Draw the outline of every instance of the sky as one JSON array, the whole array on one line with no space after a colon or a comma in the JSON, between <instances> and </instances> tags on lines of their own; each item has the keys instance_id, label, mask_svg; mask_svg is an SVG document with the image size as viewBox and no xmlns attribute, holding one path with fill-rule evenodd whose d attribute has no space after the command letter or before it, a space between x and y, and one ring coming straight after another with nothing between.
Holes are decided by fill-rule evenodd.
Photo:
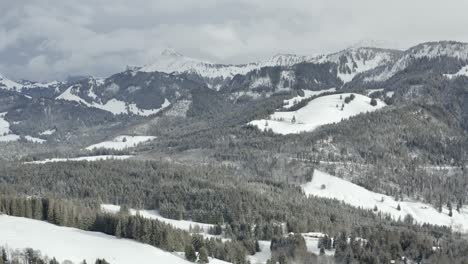
<instances>
[{"instance_id":1,"label":"sky","mask_svg":"<svg viewBox=\"0 0 468 264\"><path fill-rule=\"evenodd\" d=\"M468 41L466 27L468 23L468 1L460 0L385 0L167 0L83 0L77 1L55 0L21 0L17 1L0 1L0 73L12 79L26 79L40 81L56 79L61 80L74 75L91 75L103 77L125 70L126 65L145 65L156 59L163 49L171 48L187 56L220 63L245 63L265 59L279 53L291 53L305 55L315 55L337 51L358 43L362 44L375 43L380 47L404 49L422 42L444 40Z\"/></svg>"}]
</instances>

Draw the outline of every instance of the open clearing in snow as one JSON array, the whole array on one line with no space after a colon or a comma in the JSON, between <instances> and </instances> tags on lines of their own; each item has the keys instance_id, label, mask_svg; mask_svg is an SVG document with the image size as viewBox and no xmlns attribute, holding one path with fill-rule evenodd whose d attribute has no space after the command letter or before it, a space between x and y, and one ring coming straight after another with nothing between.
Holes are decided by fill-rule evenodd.
<instances>
[{"instance_id":1,"label":"open clearing in snow","mask_svg":"<svg viewBox=\"0 0 468 264\"><path fill-rule=\"evenodd\" d=\"M39 161L25 162L25 164L42 164L54 162L58 162L79 161L90 161L111 160L123 160L128 159L134 157L131 155L102 155L98 156L86 156L74 158L55 158L43 160Z\"/></svg>"},{"instance_id":2,"label":"open clearing in snow","mask_svg":"<svg viewBox=\"0 0 468 264\"><path fill-rule=\"evenodd\" d=\"M258 127L261 130L271 130L276 133L285 135L311 131L322 125L340 122L340 121L362 113L375 111L387 105L376 98L377 104L374 106L371 105L371 98L358 94L354 94L355 98L348 103L344 102L345 98L352 95L349 93L338 94L328 95L316 98L300 109L296 111L284 112L276 112L267 119L255 120L248 123Z\"/></svg>"},{"instance_id":3,"label":"open clearing in snow","mask_svg":"<svg viewBox=\"0 0 468 264\"><path fill-rule=\"evenodd\" d=\"M106 141L96 144L90 146L85 149L90 150L103 148L104 149L123 150L129 148L135 147L140 144L146 142L150 141L155 139L157 137L151 136L133 136L123 135L117 137L110 141Z\"/></svg>"},{"instance_id":4,"label":"open clearing in snow","mask_svg":"<svg viewBox=\"0 0 468 264\"><path fill-rule=\"evenodd\" d=\"M468 209L465 205L459 213L454 209L452 218L448 214L448 208L444 208L441 214L438 210L431 205L416 201L395 201L393 197L373 192L343 179L339 178L317 170L315 170L312 181L301 186L306 194L321 197L340 200L347 204L357 207L361 207L365 209L372 209L376 206L379 211L389 214L395 219L399 218L403 220L406 215L411 215L417 223L427 223L435 225L450 226L455 231L464 232L468 232ZM396 210L399 203L402 210Z\"/></svg>"},{"instance_id":5,"label":"open clearing in snow","mask_svg":"<svg viewBox=\"0 0 468 264\"><path fill-rule=\"evenodd\" d=\"M160 215L158 211L154 210L141 210L129 209L130 214L133 215L139 214L141 216L145 218L157 220L164 223L169 224L176 228L187 231L189 231L196 226L200 228L203 232L207 234L210 228L214 227L214 225L210 224L196 222L184 220L178 220L166 218ZM101 210L105 212L116 214L120 211L120 206L116 205L108 204L101 204Z\"/></svg>"}]
</instances>

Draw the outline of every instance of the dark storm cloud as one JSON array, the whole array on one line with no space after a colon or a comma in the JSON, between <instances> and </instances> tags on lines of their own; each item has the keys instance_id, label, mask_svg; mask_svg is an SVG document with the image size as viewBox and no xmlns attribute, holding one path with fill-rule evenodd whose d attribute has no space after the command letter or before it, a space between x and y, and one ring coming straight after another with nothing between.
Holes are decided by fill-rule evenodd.
<instances>
[{"instance_id":1,"label":"dark storm cloud","mask_svg":"<svg viewBox=\"0 0 468 264\"><path fill-rule=\"evenodd\" d=\"M52 0L32 0L27 1L1 1L0 7L0 72L12 78L26 78L40 80L65 77L71 74L88 74L104 76L121 70L127 65L140 65L150 62L164 47L172 47L189 56L220 62L245 62L269 56L279 52L314 54L334 51L365 39L383 40L400 49L424 41L447 39L463 41L468 40L466 32L468 1L415 0L411 1L341 0L292 0L288 1L272 0L174 0L168 1L132 0L88 0L74 1Z\"/></svg>"}]
</instances>

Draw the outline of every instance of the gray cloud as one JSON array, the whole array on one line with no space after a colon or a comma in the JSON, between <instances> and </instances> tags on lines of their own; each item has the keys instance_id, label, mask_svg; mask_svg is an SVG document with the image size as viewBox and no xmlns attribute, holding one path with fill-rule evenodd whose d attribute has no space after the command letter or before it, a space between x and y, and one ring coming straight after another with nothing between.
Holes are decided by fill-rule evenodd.
<instances>
[{"instance_id":1,"label":"gray cloud","mask_svg":"<svg viewBox=\"0 0 468 264\"><path fill-rule=\"evenodd\" d=\"M468 37L466 33L468 2L455 0L450 3L438 0L387 1L373 0L291 0L287 1L273 0L167 0L90 0L72 1L50 0L32 0L27 1L1 1L0 6L0 72L12 78L25 78L37 80L60 79L68 75L85 74L104 76L120 71L127 65L142 65L149 62L165 47L171 47L189 56L224 63L240 63L264 58L279 52L305 54L316 54L335 51L364 39L384 40L396 48L405 48L420 42L445 39L467 41Z\"/></svg>"}]
</instances>

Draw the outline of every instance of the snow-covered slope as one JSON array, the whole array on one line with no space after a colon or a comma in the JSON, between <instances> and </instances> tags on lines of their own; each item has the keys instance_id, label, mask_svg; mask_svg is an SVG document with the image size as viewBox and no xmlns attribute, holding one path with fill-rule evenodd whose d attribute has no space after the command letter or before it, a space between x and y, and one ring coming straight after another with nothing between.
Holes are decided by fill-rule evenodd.
<instances>
[{"instance_id":1,"label":"snow-covered slope","mask_svg":"<svg viewBox=\"0 0 468 264\"><path fill-rule=\"evenodd\" d=\"M143 116L149 116L157 113L171 105L171 103L166 99L160 108L154 109L142 109L138 108L136 104L129 104L125 102L115 99L108 100L105 104L98 101L89 102L74 93L75 86L71 86L56 98L58 100L62 100L76 102L84 106L89 107L97 108L102 110L107 111L115 115L122 114L131 114ZM88 96L96 101L98 98L90 88Z\"/></svg>"},{"instance_id":2,"label":"snow-covered slope","mask_svg":"<svg viewBox=\"0 0 468 264\"><path fill-rule=\"evenodd\" d=\"M19 135L13 134L11 130L10 129L10 124L6 119L5 121L5 117L7 113L6 112L4 113L0 113L0 142L10 142L17 141L21 138ZM24 139L27 141L34 143L38 143L42 144L42 143L46 142L46 140L26 135Z\"/></svg>"},{"instance_id":3,"label":"snow-covered slope","mask_svg":"<svg viewBox=\"0 0 468 264\"><path fill-rule=\"evenodd\" d=\"M339 52L327 55L317 57L312 61L317 63L330 62L338 64L338 77L345 83L350 82L357 74L374 69L381 66L395 62L401 52L395 50L391 50L374 48L358 47L360 48L349 48Z\"/></svg>"},{"instance_id":4,"label":"snow-covered slope","mask_svg":"<svg viewBox=\"0 0 468 264\"><path fill-rule=\"evenodd\" d=\"M468 232L468 207L463 207L460 213L453 209L453 217L448 216L448 208L444 208L441 214L432 206L421 202L413 201L395 201L392 197L370 191L362 187L340 178L333 176L315 169L312 181L303 185L302 188L307 195L314 195L320 197L335 199L342 201L350 205L367 209L372 209L376 206L379 211L392 215L396 219L400 218L402 219L409 213L417 223L428 223L436 225L451 226L455 231ZM402 210L396 210L399 203Z\"/></svg>"},{"instance_id":5,"label":"snow-covered slope","mask_svg":"<svg viewBox=\"0 0 468 264\"><path fill-rule=\"evenodd\" d=\"M86 156L75 158L56 158L41 160L42 161L25 162L25 164L42 164L54 162L58 162L77 161L91 161L112 160L124 160L130 158L134 156L128 155L101 155L97 156Z\"/></svg>"},{"instance_id":6,"label":"snow-covered slope","mask_svg":"<svg viewBox=\"0 0 468 264\"><path fill-rule=\"evenodd\" d=\"M36 250L40 250L43 255L54 256L62 263L65 260L69 260L75 263L81 263L85 258L88 263L93 263L98 258L104 258L112 264L123 264L136 263L143 264L158 263L187 264L191 263L178 256L154 247L134 241L126 239L119 239L115 237L96 232L83 231L78 229L57 226L41 221L23 218L0 215L0 245L5 246L11 249L19 249L32 248Z\"/></svg>"},{"instance_id":7,"label":"snow-covered slope","mask_svg":"<svg viewBox=\"0 0 468 264\"><path fill-rule=\"evenodd\" d=\"M23 85L8 79L0 74L0 89L15 90L21 90L23 86Z\"/></svg>"},{"instance_id":8,"label":"snow-covered slope","mask_svg":"<svg viewBox=\"0 0 468 264\"><path fill-rule=\"evenodd\" d=\"M464 76L468 77L468 65L467 65L463 67L456 73L452 74L444 74L444 76L450 79L451 79L459 77Z\"/></svg>"},{"instance_id":9,"label":"snow-covered slope","mask_svg":"<svg viewBox=\"0 0 468 264\"><path fill-rule=\"evenodd\" d=\"M251 264L263 264L267 263L268 260L271 259L271 250L270 245L271 247L271 241L267 241L261 240L259 241L258 241L260 248L260 252L258 252L251 256L248 256L248 260L249 260Z\"/></svg>"},{"instance_id":10,"label":"snow-covered slope","mask_svg":"<svg viewBox=\"0 0 468 264\"><path fill-rule=\"evenodd\" d=\"M121 150L134 147L142 143L153 140L156 138L153 136L135 136L123 135L115 138L111 141L106 141L96 144L90 146L85 149L90 150L102 148L107 149Z\"/></svg>"},{"instance_id":11,"label":"snow-covered slope","mask_svg":"<svg viewBox=\"0 0 468 264\"><path fill-rule=\"evenodd\" d=\"M282 106L286 109L288 109L290 108L301 101L324 93L331 92L335 92L336 90L336 88L331 88L329 89L317 91L303 90L304 96L297 96L287 100L284 100L284 106Z\"/></svg>"},{"instance_id":12,"label":"snow-covered slope","mask_svg":"<svg viewBox=\"0 0 468 264\"><path fill-rule=\"evenodd\" d=\"M271 129L274 133L283 134L290 134L311 131L319 126L339 122L342 120L362 113L375 111L385 106L384 102L377 100L377 105L373 107L370 103L372 99L363 95L355 94L355 99L348 103L344 103L345 98L352 95L348 93L340 94L328 95L316 98L300 109L296 111L282 112L276 112L267 119L255 120L248 123L258 127L260 130L267 130Z\"/></svg>"},{"instance_id":13,"label":"snow-covered slope","mask_svg":"<svg viewBox=\"0 0 468 264\"><path fill-rule=\"evenodd\" d=\"M14 81L9 79L5 77L0 74L0 89L12 90L17 91L21 91L29 89L42 88L54 88L54 89L57 87L62 83L57 81L53 81L45 83L26 81Z\"/></svg>"},{"instance_id":14,"label":"snow-covered slope","mask_svg":"<svg viewBox=\"0 0 468 264\"><path fill-rule=\"evenodd\" d=\"M158 211L152 210L138 210L130 209L130 214L133 215L139 214L141 216L148 219L154 219L171 225L176 228L187 231L192 231L193 227L197 227L206 234L208 233L210 228L214 227L214 225L196 222L184 220L178 220L166 218L160 215ZM120 210L120 206L116 205L108 204L101 204L101 208L104 212L113 213L118 213Z\"/></svg>"},{"instance_id":15,"label":"snow-covered slope","mask_svg":"<svg viewBox=\"0 0 468 264\"><path fill-rule=\"evenodd\" d=\"M416 59L422 58L426 58L447 57L459 59L464 61L468 61L468 43L464 43L449 41L442 41L440 42L431 42L420 44L405 51L403 56L399 59L393 64L388 66L382 71L377 74L366 77L364 80L368 82L375 81L385 81L389 79L394 75L399 72L405 69Z\"/></svg>"}]
</instances>

